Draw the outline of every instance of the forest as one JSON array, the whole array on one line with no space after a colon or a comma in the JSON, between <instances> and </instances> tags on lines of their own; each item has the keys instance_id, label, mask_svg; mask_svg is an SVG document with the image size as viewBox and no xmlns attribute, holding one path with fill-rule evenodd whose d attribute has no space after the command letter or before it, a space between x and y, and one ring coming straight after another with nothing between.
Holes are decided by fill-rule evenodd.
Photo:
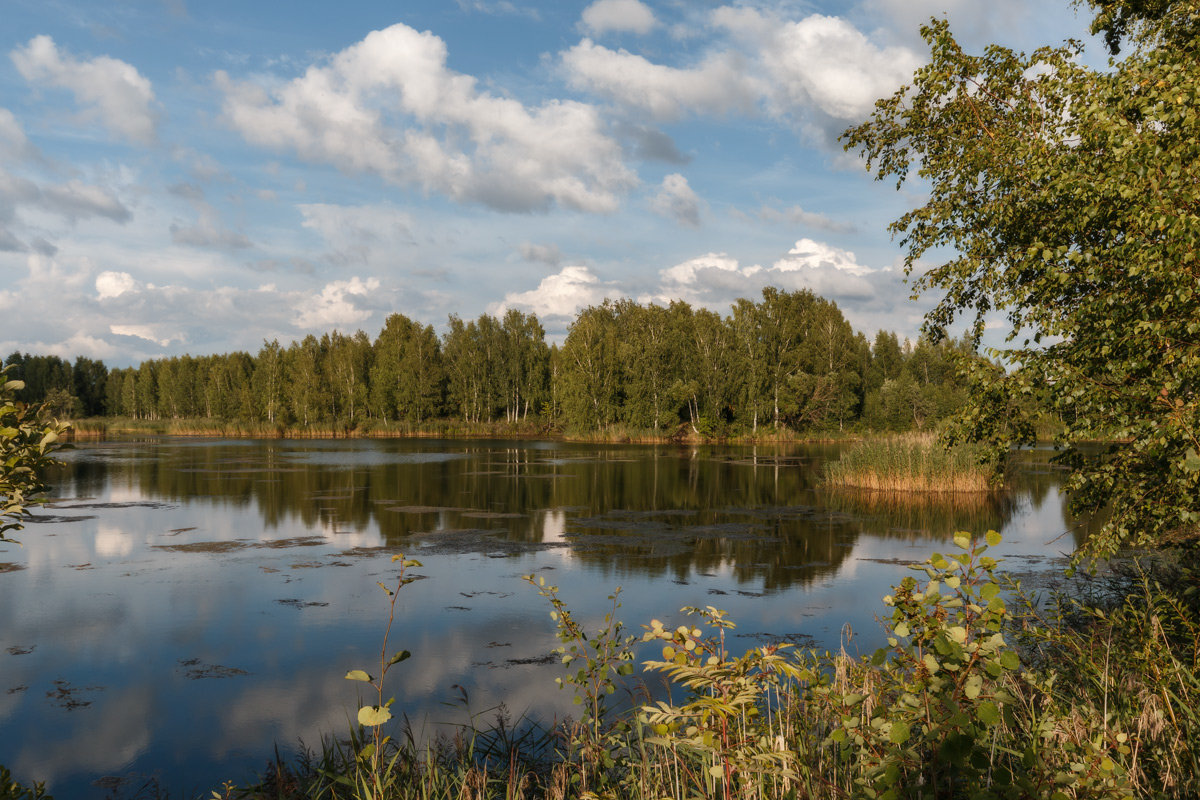
<instances>
[{"instance_id":1,"label":"forest","mask_svg":"<svg viewBox=\"0 0 1200 800\"><path fill-rule=\"evenodd\" d=\"M605 431L617 426L658 435L688 434L704 437L770 431L924 430L962 406L965 399L955 371L963 361L987 368L971 347L953 340L902 342L894 332L878 331L872 341L849 324L836 304L805 290L788 292L768 287L758 301L739 299L726 316L679 301L663 306L624 299L582 309L561 346L548 343L538 317L515 310L467 321L451 315L444 335L401 314L392 314L374 340L361 330L351 334L335 331L287 343L265 341L259 351L153 359L134 367L109 369L99 360L13 353L4 362L12 379L25 381L19 400L46 403L58 418L117 417L144 420L216 419L258 423L282 430L333 426L344 431L368 431L382 424L401 422L419 428L442 418L472 423L508 423L583 432Z\"/></svg>"}]
</instances>

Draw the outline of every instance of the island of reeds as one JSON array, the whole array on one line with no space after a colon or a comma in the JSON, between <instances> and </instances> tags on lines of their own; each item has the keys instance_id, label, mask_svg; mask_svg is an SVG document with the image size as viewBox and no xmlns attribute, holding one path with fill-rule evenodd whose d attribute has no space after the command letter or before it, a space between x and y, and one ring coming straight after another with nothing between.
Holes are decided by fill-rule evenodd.
<instances>
[{"instance_id":1,"label":"island of reeds","mask_svg":"<svg viewBox=\"0 0 1200 800\"><path fill-rule=\"evenodd\" d=\"M968 444L948 445L940 441L932 434L910 434L901 436L871 438L857 443L845 449L837 460L831 460L825 464L824 482L827 487L885 494L961 495L990 493L998 489L997 467L987 459L982 447Z\"/></svg>"}]
</instances>

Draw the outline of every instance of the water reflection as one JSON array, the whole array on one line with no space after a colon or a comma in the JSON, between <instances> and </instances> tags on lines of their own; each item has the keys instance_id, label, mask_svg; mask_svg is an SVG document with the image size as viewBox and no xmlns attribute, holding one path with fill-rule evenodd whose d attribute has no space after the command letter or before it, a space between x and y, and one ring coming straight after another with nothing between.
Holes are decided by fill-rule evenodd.
<instances>
[{"instance_id":1,"label":"water reflection","mask_svg":"<svg viewBox=\"0 0 1200 800\"><path fill-rule=\"evenodd\" d=\"M557 644L545 605L518 577L535 572L558 584L580 620L591 626L605 613L612 588L624 586L622 614L632 628L653 616L667 619L684 605L717 605L740 623L733 637L745 646L787 636L835 647L846 622L872 647L879 596L953 530L1004 530L1003 552L1024 567L1048 563L1082 528L1063 512L1046 452L1028 453L1012 495L956 503L898 502L828 493L819 487L820 466L837 448L597 447L542 442L158 441L81 445L56 477L57 501L23 532L24 547L0 553L0 608L0 759L23 779L47 779L58 798L93 797L100 776L159 775L173 794L188 795L262 767L276 741L284 747L344 729L356 692L341 676L376 659L385 601L374 584L394 577L391 552L417 553L428 577L405 588L398 608L397 643L413 652L391 689L416 720L462 720L467 711L442 705L463 687L475 712L504 702L514 713L547 717L572 711L569 694L550 690L557 668L547 656Z\"/></svg>"}]
</instances>

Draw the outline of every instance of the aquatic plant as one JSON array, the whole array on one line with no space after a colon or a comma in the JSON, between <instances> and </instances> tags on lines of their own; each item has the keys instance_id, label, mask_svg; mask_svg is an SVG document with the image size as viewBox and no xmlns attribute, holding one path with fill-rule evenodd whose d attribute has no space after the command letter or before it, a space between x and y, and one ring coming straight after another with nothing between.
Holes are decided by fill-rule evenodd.
<instances>
[{"instance_id":1,"label":"aquatic plant","mask_svg":"<svg viewBox=\"0 0 1200 800\"><path fill-rule=\"evenodd\" d=\"M838 460L828 462L825 467L824 484L831 488L893 493L914 492L937 494L948 493L986 493L996 490L997 466L985 460L984 448L965 444L949 446L939 443L931 433L864 440L847 449Z\"/></svg>"}]
</instances>

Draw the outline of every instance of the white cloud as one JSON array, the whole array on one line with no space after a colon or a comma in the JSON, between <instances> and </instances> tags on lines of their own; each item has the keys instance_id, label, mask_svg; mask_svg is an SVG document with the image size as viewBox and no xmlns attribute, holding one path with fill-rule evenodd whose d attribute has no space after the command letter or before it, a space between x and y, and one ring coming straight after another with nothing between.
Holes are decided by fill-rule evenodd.
<instances>
[{"instance_id":1,"label":"white cloud","mask_svg":"<svg viewBox=\"0 0 1200 800\"><path fill-rule=\"evenodd\" d=\"M778 118L802 122L815 115L819 121L834 120L837 124L860 119L870 112L876 99L890 94L910 78L922 61L914 51L902 46L879 46L843 18L814 14L794 22L750 8L726 6L711 12L710 26L728 38L697 64L679 67L653 63L643 56L622 50L610 50L586 38L560 56L571 86L663 120L674 120L690 114L747 113L756 109Z\"/></svg>"},{"instance_id":2,"label":"white cloud","mask_svg":"<svg viewBox=\"0 0 1200 800\"><path fill-rule=\"evenodd\" d=\"M536 289L525 292L507 294L502 302L489 307L489 311L498 316L510 308L518 308L535 314L541 318L562 321L573 317L580 309L601 303L608 297L618 297L621 293L611 284L602 283L585 265L564 266L558 273L543 278Z\"/></svg>"},{"instance_id":3,"label":"white cloud","mask_svg":"<svg viewBox=\"0 0 1200 800\"><path fill-rule=\"evenodd\" d=\"M346 281L336 281L326 284L319 294L305 299L296 306L293 324L301 329L326 329L356 325L368 319L374 313L371 309L359 307L355 299L368 297L380 288L380 281L376 278L368 278L365 282L356 276Z\"/></svg>"},{"instance_id":4,"label":"white cloud","mask_svg":"<svg viewBox=\"0 0 1200 800\"><path fill-rule=\"evenodd\" d=\"M63 88L71 92L82 109L82 118L87 121L98 120L113 133L135 142L149 144L155 140L158 121L154 93L150 82L131 65L123 61L103 56L88 60L77 60L59 49L51 37L42 34L10 52L10 58L24 79L31 83Z\"/></svg>"},{"instance_id":5,"label":"white cloud","mask_svg":"<svg viewBox=\"0 0 1200 800\"><path fill-rule=\"evenodd\" d=\"M608 32L629 32L643 35L650 32L658 23L651 9L639 0L597 0L582 11L581 22L584 28L597 35L601 35Z\"/></svg>"},{"instance_id":6,"label":"white cloud","mask_svg":"<svg viewBox=\"0 0 1200 800\"><path fill-rule=\"evenodd\" d=\"M95 216L103 217L118 222L127 222L133 215L109 190L97 186L85 184L73 179L65 184L45 186L41 192L41 206L72 220L82 217Z\"/></svg>"},{"instance_id":7,"label":"white cloud","mask_svg":"<svg viewBox=\"0 0 1200 800\"><path fill-rule=\"evenodd\" d=\"M14 115L8 109L0 108L0 160L20 160L31 154L32 148L21 126L17 121Z\"/></svg>"},{"instance_id":8,"label":"white cloud","mask_svg":"<svg viewBox=\"0 0 1200 800\"><path fill-rule=\"evenodd\" d=\"M691 188L686 178L677 172L665 176L658 193L651 201L651 209L656 213L690 227L699 227L700 221L701 201Z\"/></svg>"},{"instance_id":9,"label":"white cloud","mask_svg":"<svg viewBox=\"0 0 1200 800\"><path fill-rule=\"evenodd\" d=\"M176 341L185 342L187 337L181 332L166 332L166 327L162 325L148 324L112 324L108 327L110 332L115 335L136 337L150 342L164 348Z\"/></svg>"},{"instance_id":10,"label":"white cloud","mask_svg":"<svg viewBox=\"0 0 1200 800\"><path fill-rule=\"evenodd\" d=\"M913 51L900 46L878 47L845 19L815 14L798 21L782 22L750 9L725 7L714 12L713 21L759 53L759 62L770 82L768 100L777 114L786 115L799 108L812 107L840 121L860 120L870 112L876 99L889 95L911 78L922 59Z\"/></svg>"},{"instance_id":11,"label":"white cloud","mask_svg":"<svg viewBox=\"0 0 1200 800\"><path fill-rule=\"evenodd\" d=\"M888 296L888 291L880 293L880 285L896 283L896 277L888 271L877 271L858 263L852 252L808 239L801 239L769 268L757 265L742 266L737 259L723 253L711 253L682 262L660 272L661 286L648 299L664 302L679 299L713 308L726 307L738 297L755 297L765 286L776 286L789 290L807 289L828 299L841 302L868 303L874 301L896 302L903 299L903 295Z\"/></svg>"},{"instance_id":12,"label":"white cloud","mask_svg":"<svg viewBox=\"0 0 1200 800\"><path fill-rule=\"evenodd\" d=\"M286 84L267 88L217 73L216 83L225 96L223 107L226 120L250 142L275 149L290 149L306 160L330 163L345 171L375 173L394 183L414 185L459 201L478 202L502 211L540 211L556 204L585 211L608 212L617 209L618 195L636 183L636 176L625 166L620 146L606 131L596 108L579 102L550 100L535 108L479 89L475 78L446 68L446 44L433 34L398 24L374 33Z\"/></svg>"},{"instance_id":13,"label":"white cloud","mask_svg":"<svg viewBox=\"0 0 1200 800\"><path fill-rule=\"evenodd\" d=\"M689 114L725 114L736 111L749 112L764 90L749 73L745 59L739 54L731 52L717 53L695 67L679 68L653 63L643 57L623 50L613 50L585 39L562 54L562 60L573 88L591 92L624 106L643 110L659 120L674 120Z\"/></svg>"},{"instance_id":14,"label":"white cloud","mask_svg":"<svg viewBox=\"0 0 1200 800\"><path fill-rule=\"evenodd\" d=\"M133 292L139 289L140 284L127 272L106 271L99 274L95 281L95 287L98 299L102 300L117 297L127 292Z\"/></svg>"},{"instance_id":15,"label":"white cloud","mask_svg":"<svg viewBox=\"0 0 1200 800\"><path fill-rule=\"evenodd\" d=\"M765 222L801 225L835 233L852 233L856 231L856 227L850 223L832 219L824 214L808 211L797 205L782 209L763 205L756 215Z\"/></svg>"}]
</instances>

